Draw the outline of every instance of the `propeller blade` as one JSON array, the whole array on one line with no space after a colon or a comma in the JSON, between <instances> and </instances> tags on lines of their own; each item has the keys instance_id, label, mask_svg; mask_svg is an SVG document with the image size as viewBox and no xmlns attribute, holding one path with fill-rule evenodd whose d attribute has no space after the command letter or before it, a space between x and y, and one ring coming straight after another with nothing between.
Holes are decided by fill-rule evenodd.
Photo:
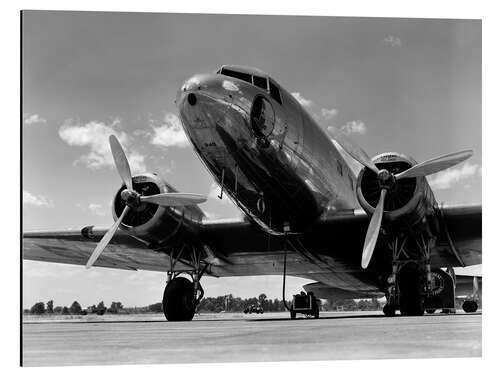
<instances>
[{"instance_id":1,"label":"propeller blade","mask_svg":"<svg viewBox=\"0 0 500 375\"><path fill-rule=\"evenodd\" d=\"M160 194L146 196L141 196L140 198L141 202L155 204L162 206L168 207L179 206L186 206L193 205L205 202L207 199L207 197L202 195L186 193L164 193Z\"/></svg>"},{"instance_id":2,"label":"propeller blade","mask_svg":"<svg viewBox=\"0 0 500 375\"><path fill-rule=\"evenodd\" d=\"M337 141L348 154L357 161L364 166L370 169L377 174L379 173L379 170L370 158L363 149L350 141L340 133L335 134L335 141Z\"/></svg>"},{"instance_id":3,"label":"propeller blade","mask_svg":"<svg viewBox=\"0 0 500 375\"><path fill-rule=\"evenodd\" d=\"M87 269L91 267L95 262L98 258L104 249L110 241L117 230L123 219L130 208L129 206L125 206L125 208L122 213L118 219L106 233L96 247L94 251L88 261L86 265Z\"/></svg>"},{"instance_id":4,"label":"propeller blade","mask_svg":"<svg viewBox=\"0 0 500 375\"><path fill-rule=\"evenodd\" d=\"M428 160L418 164L407 170L400 173L395 176L396 179L425 176L433 174L451 167L471 157L474 151L471 150L462 151L448 154L435 158Z\"/></svg>"},{"instance_id":5,"label":"propeller blade","mask_svg":"<svg viewBox=\"0 0 500 375\"><path fill-rule=\"evenodd\" d=\"M379 201L374 212L370 221L365 240L363 248L362 261L361 265L363 269L367 268L371 259L378 237L380 230L384 209L384 203L387 189L382 189Z\"/></svg>"},{"instance_id":6,"label":"propeller blade","mask_svg":"<svg viewBox=\"0 0 500 375\"><path fill-rule=\"evenodd\" d=\"M133 190L132 183L132 177L128 160L124 151L118 139L114 135L110 135L109 142L115 165L122 180L125 184L128 190Z\"/></svg>"}]
</instances>

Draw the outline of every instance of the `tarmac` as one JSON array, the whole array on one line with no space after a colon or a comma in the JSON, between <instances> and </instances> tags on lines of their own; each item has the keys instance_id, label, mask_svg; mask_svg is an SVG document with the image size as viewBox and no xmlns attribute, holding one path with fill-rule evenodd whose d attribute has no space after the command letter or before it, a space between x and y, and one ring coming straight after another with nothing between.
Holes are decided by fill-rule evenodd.
<instances>
[{"instance_id":1,"label":"tarmac","mask_svg":"<svg viewBox=\"0 0 500 375\"><path fill-rule=\"evenodd\" d=\"M436 314L419 317L384 317L381 312L323 312L319 319L301 318L290 320L287 313L266 313L262 315L226 314L198 314L192 322L166 322L162 315L122 316L107 316L100 318L89 316L80 319L54 320L29 319L23 323L23 366L103 365L136 364L288 361L423 358L480 357L482 352L481 341L481 313L467 314L460 312L452 315Z\"/></svg>"}]
</instances>

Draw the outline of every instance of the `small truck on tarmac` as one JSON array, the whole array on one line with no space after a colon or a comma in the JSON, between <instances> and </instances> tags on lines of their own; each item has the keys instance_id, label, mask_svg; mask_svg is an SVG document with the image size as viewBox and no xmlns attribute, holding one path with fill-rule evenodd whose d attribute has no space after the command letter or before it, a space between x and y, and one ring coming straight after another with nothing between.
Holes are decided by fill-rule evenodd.
<instances>
[{"instance_id":1,"label":"small truck on tarmac","mask_svg":"<svg viewBox=\"0 0 500 375\"><path fill-rule=\"evenodd\" d=\"M304 291L299 294L294 294L292 304L290 310L290 315L291 319L295 319L297 313L301 313L307 316L311 316L315 318L319 318L319 307L320 301L316 298L312 292L305 293Z\"/></svg>"}]
</instances>

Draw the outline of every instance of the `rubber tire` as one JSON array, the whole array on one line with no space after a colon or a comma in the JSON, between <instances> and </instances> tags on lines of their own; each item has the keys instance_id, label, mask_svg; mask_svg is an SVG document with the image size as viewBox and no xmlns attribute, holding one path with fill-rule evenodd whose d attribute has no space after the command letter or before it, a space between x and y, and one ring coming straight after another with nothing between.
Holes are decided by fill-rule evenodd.
<instances>
[{"instance_id":1,"label":"rubber tire","mask_svg":"<svg viewBox=\"0 0 500 375\"><path fill-rule=\"evenodd\" d=\"M383 311L384 315L388 317L394 317L396 314L396 310L394 306L387 304L385 306L384 304Z\"/></svg>"},{"instance_id":2,"label":"rubber tire","mask_svg":"<svg viewBox=\"0 0 500 375\"><path fill-rule=\"evenodd\" d=\"M472 313L477 311L478 307L477 301L469 300L468 301L464 301L462 308L466 313Z\"/></svg>"},{"instance_id":3,"label":"rubber tire","mask_svg":"<svg viewBox=\"0 0 500 375\"><path fill-rule=\"evenodd\" d=\"M424 311L428 314L434 314L436 310L437 309L427 309Z\"/></svg>"},{"instance_id":4,"label":"rubber tire","mask_svg":"<svg viewBox=\"0 0 500 375\"><path fill-rule=\"evenodd\" d=\"M290 313L290 317L292 320L296 319L296 312L292 311Z\"/></svg>"},{"instance_id":5,"label":"rubber tire","mask_svg":"<svg viewBox=\"0 0 500 375\"><path fill-rule=\"evenodd\" d=\"M398 275L399 279L398 281L399 287L399 307L402 316L422 316L424 313L424 299L421 293L421 275L419 269L411 264L409 264L401 270Z\"/></svg>"},{"instance_id":6,"label":"rubber tire","mask_svg":"<svg viewBox=\"0 0 500 375\"><path fill-rule=\"evenodd\" d=\"M168 321L190 321L193 319L195 311L195 306L193 305L194 287L193 283L187 279L182 277L176 277L169 282L165 288L162 302L164 315Z\"/></svg>"}]
</instances>

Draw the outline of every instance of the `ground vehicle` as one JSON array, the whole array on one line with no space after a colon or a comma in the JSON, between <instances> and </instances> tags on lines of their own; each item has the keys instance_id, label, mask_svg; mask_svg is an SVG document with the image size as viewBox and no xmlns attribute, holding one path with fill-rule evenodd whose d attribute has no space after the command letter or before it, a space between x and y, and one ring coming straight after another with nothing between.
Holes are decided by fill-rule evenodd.
<instances>
[{"instance_id":1,"label":"ground vehicle","mask_svg":"<svg viewBox=\"0 0 500 375\"><path fill-rule=\"evenodd\" d=\"M246 314L251 313L263 314L263 309L260 305L256 305L252 304L253 305L248 306L244 309L244 313Z\"/></svg>"},{"instance_id":2,"label":"ground vehicle","mask_svg":"<svg viewBox=\"0 0 500 375\"><path fill-rule=\"evenodd\" d=\"M292 305L290 309L290 315L291 319L295 319L297 313L301 313L307 316L314 316L315 319L319 318L319 305L320 301L316 298L312 292L305 293L304 291L299 294L294 295Z\"/></svg>"}]
</instances>

